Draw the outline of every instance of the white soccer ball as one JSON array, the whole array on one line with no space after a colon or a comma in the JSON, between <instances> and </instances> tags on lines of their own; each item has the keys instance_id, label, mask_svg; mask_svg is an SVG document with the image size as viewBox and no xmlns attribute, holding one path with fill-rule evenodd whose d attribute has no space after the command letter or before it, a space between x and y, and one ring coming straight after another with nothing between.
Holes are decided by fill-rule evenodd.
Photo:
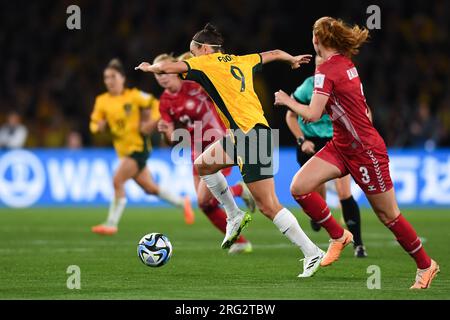
<instances>
[{"instance_id":1,"label":"white soccer ball","mask_svg":"<svg viewBox=\"0 0 450 320\"><path fill-rule=\"evenodd\" d=\"M139 242L137 248L137 253L140 260L146 265L152 267L158 267L162 266L168 262L172 255L172 245L168 237L160 233L152 233L144 236Z\"/></svg>"}]
</instances>

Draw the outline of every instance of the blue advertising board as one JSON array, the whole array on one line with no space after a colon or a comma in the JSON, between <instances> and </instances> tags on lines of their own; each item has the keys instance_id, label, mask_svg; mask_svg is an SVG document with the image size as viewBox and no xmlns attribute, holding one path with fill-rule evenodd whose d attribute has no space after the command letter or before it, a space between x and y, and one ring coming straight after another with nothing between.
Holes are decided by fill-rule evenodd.
<instances>
[{"instance_id":1,"label":"blue advertising board","mask_svg":"<svg viewBox=\"0 0 450 320\"><path fill-rule=\"evenodd\" d=\"M61 149L21 149L23 150L0 151L0 207L21 208L35 206L45 207L52 206L100 206L107 205L113 196L112 176L119 161L113 149L85 149L76 151ZM450 149L427 152L420 150L390 150L390 168L400 206L413 206L450 207ZM155 180L160 184L179 194L189 194L195 202L195 194L192 175L192 166L188 160L174 161L174 154L168 149L155 149L147 163ZM278 171L275 177L277 192L281 202L288 207L296 205L289 192L289 187L291 180L298 168L294 148L280 148L279 153ZM147 195L132 181L126 184L127 197L130 205L151 206L166 205L156 197ZM362 206L368 205L364 195L359 187L352 183L352 193ZM337 205L337 197L330 182L328 202L332 206ZM236 167L228 180L232 184L240 179L239 171Z\"/></svg>"}]
</instances>

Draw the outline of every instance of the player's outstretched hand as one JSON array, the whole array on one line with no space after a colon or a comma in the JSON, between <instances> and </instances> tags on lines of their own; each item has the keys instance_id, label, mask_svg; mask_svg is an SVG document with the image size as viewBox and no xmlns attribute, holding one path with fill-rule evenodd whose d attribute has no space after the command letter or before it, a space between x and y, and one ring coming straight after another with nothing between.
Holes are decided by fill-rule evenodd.
<instances>
[{"instance_id":1,"label":"player's outstretched hand","mask_svg":"<svg viewBox=\"0 0 450 320\"><path fill-rule=\"evenodd\" d=\"M302 64L306 64L309 63L312 57L312 55L311 54L307 54L305 55L300 55L293 57L292 61L291 62L291 67L292 69L296 69L300 67Z\"/></svg>"},{"instance_id":2,"label":"player's outstretched hand","mask_svg":"<svg viewBox=\"0 0 450 320\"><path fill-rule=\"evenodd\" d=\"M283 105L287 105L287 104L291 98L290 98L288 94L281 90L275 92L275 100L274 104L278 106Z\"/></svg>"},{"instance_id":3,"label":"player's outstretched hand","mask_svg":"<svg viewBox=\"0 0 450 320\"><path fill-rule=\"evenodd\" d=\"M135 66L135 70L140 70L144 72L150 72L151 70L152 65L150 63L146 62L143 62L140 64L136 67Z\"/></svg>"}]
</instances>

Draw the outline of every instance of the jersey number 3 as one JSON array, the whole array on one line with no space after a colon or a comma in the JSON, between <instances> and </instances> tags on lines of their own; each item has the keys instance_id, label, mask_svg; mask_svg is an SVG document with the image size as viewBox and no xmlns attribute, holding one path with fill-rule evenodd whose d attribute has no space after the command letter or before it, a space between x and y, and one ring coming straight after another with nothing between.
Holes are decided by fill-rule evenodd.
<instances>
[{"instance_id":1,"label":"jersey number 3","mask_svg":"<svg viewBox=\"0 0 450 320\"><path fill-rule=\"evenodd\" d=\"M240 68L239 68L235 66L231 66L230 69L230 71L234 78L240 81L241 81L241 87L240 92L244 92L245 90L245 77L243 73Z\"/></svg>"}]
</instances>

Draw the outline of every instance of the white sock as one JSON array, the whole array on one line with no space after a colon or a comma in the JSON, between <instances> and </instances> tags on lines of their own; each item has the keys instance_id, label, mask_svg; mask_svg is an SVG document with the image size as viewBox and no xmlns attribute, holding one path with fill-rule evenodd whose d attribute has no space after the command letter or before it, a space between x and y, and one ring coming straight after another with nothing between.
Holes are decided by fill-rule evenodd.
<instances>
[{"instance_id":1,"label":"white sock","mask_svg":"<svg viewBox=\"0 0 450 320\"><path fill-rule=\"evenodd\" d=\"M182 207L184 203L184 198L177 195L166 189L160 187L158 197L167 202L173 205L178 207Z\"/></svg>"},{"instance_id":2,"label":"white sock","mask_svg":"<svg viewBox=\"0 0 450 320\"><path fill-rule=\"evenodd\" d=\"M284 208L279 211L273 220L273 222L284 235L294 244L298 246L303 253L305 257L315 255L319 253L319 249L307 236L303 231L294 215L293 215L288 209Z\"/></svg>"},{"instance_id":3,"label":"white sock","mask_svg":"<svg viewBox=\"0 0 450 320\"><path fill-rule=\"evenodd\" d=\"M219 172L209 175L200 176L205 182L207 186L211 192L215 197L223 206L226 212L228 218L234 218L237 214L241 212L234 199L234 197L223 174L219 170Z\"/></svg>"},{"instance_id":4,"label":"white sock","mask_svg":"<svg viewBox=\"0 0 450 320\"><path fill-rule=\"evenodd\" d=\"M108 216L106 224L107 226L116 227L117 227L119 223L124 210L127 202L127 198L120 198L118 199L113 199L110 205L109 210Z\"/></svg>"}]
</instances>

